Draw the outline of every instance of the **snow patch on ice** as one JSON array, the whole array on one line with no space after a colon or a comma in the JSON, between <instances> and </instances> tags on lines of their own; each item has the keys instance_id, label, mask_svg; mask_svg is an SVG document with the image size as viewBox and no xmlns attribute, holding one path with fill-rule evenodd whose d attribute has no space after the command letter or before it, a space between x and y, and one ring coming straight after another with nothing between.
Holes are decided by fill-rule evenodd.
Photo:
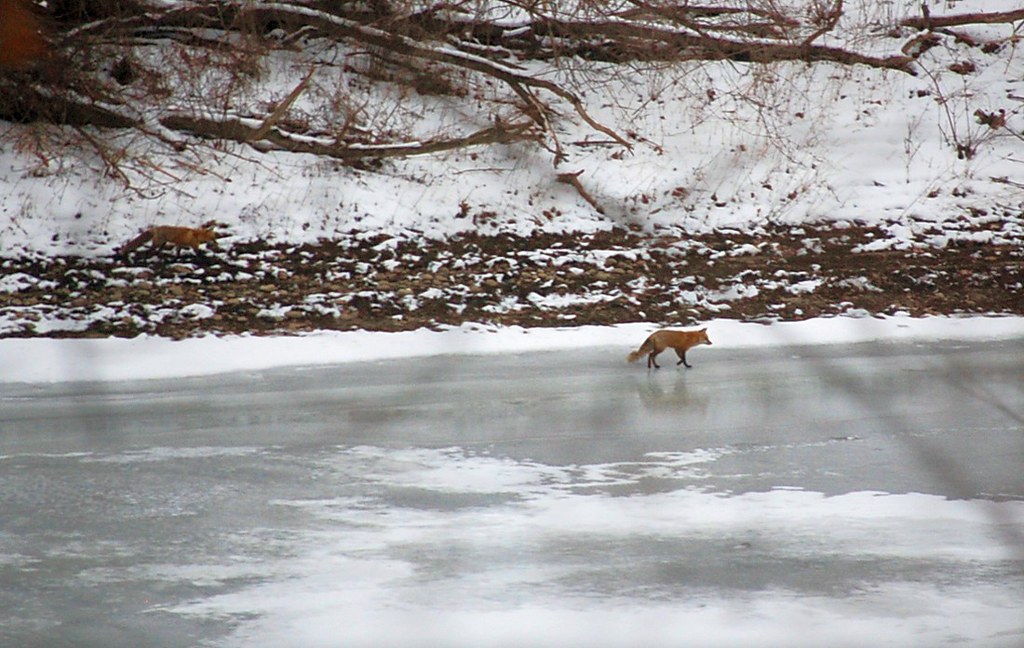
<instances>
[{"instance_id":1,"label":"snow patch on ice","mask_svg":"<svg viewBox=\"0 0 1024 648\"><path fill-rule=\"evenodd\" d=\"M361 446L341 449L328 462L338 467L338 481L350 482L349 464L371 468L357 473L371 484L367 497L276 502L320 519L318 530L293 539L297 549L270 566L249 566L262 577L249 586L165 609L186 616L238 619L237 629L221 646L443 645L507 645L672 646L682 637L701 645L871 646L880 637L891 646L945 645L952 636L976 645L1010 646L1022 633L1017 589L993 581L956 586L897 578L876 584L868 577L846 576L851 591L840 597L792 589L783 574L777 584L747 589L711 588L686 581L687 555L671 561L663 554L602 562L602 553L645 538L654 547L715 546L714 555L733 562L778 560L811 565L838 558L899 568L928 556L937 570L1006 564L1007 548L993 534L993 520L1012 525L1024 524L1024 502L951 501L934 495L855 492L833 496L794 488L732 495L689 489L617 497L589 490L624 478L638 484L660 469L683 470L718 460L719 451L650 454L652 465L645 469L635 462L578 466L555 466L472 454L460 448L394 449ZM376 499L393 488L415 488L468 495L519 495L476 506L436 510L392 505ZM667 570L665 578L643 590L630 589L629 568ZM580 589L588 574L602 574L623 589ZM179 577L189 580L197 576L186 569Z\"/></svg>"}]
</instances>

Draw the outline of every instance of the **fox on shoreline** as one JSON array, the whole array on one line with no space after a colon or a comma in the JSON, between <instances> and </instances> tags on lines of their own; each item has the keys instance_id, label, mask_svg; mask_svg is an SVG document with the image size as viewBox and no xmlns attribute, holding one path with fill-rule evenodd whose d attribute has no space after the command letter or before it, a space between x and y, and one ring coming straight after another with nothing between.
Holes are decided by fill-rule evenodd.
<instances>
[{"instance_id":1,"label":"fox on shoreline","mask_svg":"<svg viewBox=\"0 0 1024 648\"><path fill-rule=\"evenodd\" d=\"M679 360L676 365L682 364L688 368L693 367L686 362L686 351L695 346L712 344L707 334L707 328L693 331L685 331L666 329L655 331L643 342L637 350L631 352L627 357L627 362L634 362L647 353L647 367L661 368L656 361L656 356L668 348L674 348Z\"/></svg>"},{"instance_id":2,"label":"fox on shoreline","mask_svg":"<svg viewBox=\"0 0 1024 648\"><path fill-rule=\"evenodd\" d=\"M197 228L178 226L153 226L143 231L136 237L124 244L118 252L118 256L125 257L130 253L148 242L152 252L160 251L164 246L169 244L175 248L175 255L179 254L181 249L189 247L198 254L202 244L207 243L211 249L219 250L220 248L216 241L218 235L213 228L217 225L217 221L210 221Z\"/></svg>"}]
</instances>

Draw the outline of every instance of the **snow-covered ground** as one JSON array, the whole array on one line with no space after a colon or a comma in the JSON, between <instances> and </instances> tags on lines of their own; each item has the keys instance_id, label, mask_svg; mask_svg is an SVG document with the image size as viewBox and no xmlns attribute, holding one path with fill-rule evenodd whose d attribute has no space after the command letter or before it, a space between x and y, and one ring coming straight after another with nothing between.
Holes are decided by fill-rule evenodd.
<instances>
[{"instance_id":1,"label":"snow-covered ground","mask_svg":"<svg viewBox=\"0 0 1024 648\"><path fill-rule=\"evenodd\" d=\"M767 223L854 222L882 226L887 234L872 242L873 249L921 244L921 233L913 229L929 224L928 246L994 235L986 229L1006 213L1024 208L1024 57L1018 53L1012 24L957 27L957 36L942 34L937 45L918 58L918 76L863 66L790 63L767 66L731 62L682 66L608 80L585 95L588 109L603 122L638 135L635 147L628 155L617 148L572 143L586 142L593 135L568 119L558 125L567 148L568 161L554 169L547 153L522 146L498 146L388 162L374 172L335 165L305 155L269 153L229 146L226 150L198 149L205 158L194 160L156 159L159 167L175 175L174 184L130 189L103 173L97 160L82 159L70 150L42 160L15 145L31 125L4 125L9 137L0 142L0 255L108 254L143 227L162 223L196 225L213 217L228 224L234 238L299 242L355 231L413 238L441 238L465 231L584 231L636 224L647 230L683 233L729 227L753 233ZM842 29L836 31L859 41L840 42L830 35L827 44L889 54L913 35L912 29L895 34L872 28L920 13L919 1L867 3L848 8ZM52 343L51 349L113 353L119 362L96 360L97 370L76 370L69 377L131 375L103 368L123 363L147 365L160 346L155 341ZM301 348L341 347L324 355L334 360L385 356L407 342L369 351L360 334L312 336L303 339ZM932 16L1016 9L1014 1L930 2ZM413 336L447 348L462 345L473 351L487 337L466 335L463 331ZM54 380L60 372L45 369L11 369L14 351L26 343L7 342L2 370L4 374ZM581 179L605 213L598 213L572 187L556 181L556 174L568 170L584 170ZM229 340L219 346L275 355L282 341ZM426 97L419 126L426 131L450 122L453 113L433 111ZM1006 128L992 130L973 114L1005 112ZM509 339L546 339L540 332L520 336L518 331L497 336L503 347ZM590 331L551 334L584 342L595 339ZM0 288L16 290L17 277L0 277ZM958 157L957 145L971 144L974 154ZM233 364L219 358L210 362L218 371ZM227 351L205 357L224 358L238 354ZM188 344L208 348L212 339ZM967 75L955 63L971 63Z\"/></svg>"},{"instance_id":2,"label":"snow-covered ground","mask_svg":"<svg viewBox=\"0 0 1024 648\"><path fill-rule=\"evenodd\" d=\"M646 324L630 324L611 327L538 328L494 327L468 324L441 331L377 332L328 332L299 336L258 337L254 336L205 337L174 341L152 335L130 339L0 339L0 382L112 381L150 379L268 369L281 366L320 365L444 354L516 353L601 346L614 347L613 353L625 354L640 344L653 327ZM721 320L706 323L713 345L730 348L771 346L889 342L967 341L1024 338L1024 317L950 317L910 318L836 317L768 325Z\"/></svg>"},{"instance_id":3,"label":"snow-covered ground","mask_svg":"<svg viewBox=\"0 0 1024 648\"><path fill-rule=\"evenodd\" d=\"M107 254L144 227L156 224L197 225L213 217L230 225L235 240L313 241L352 230L437 239L466 230L583 231L629 225L691 233L729 226L751 231L766 223L853 222L888 225L896 242L912 235L901 222L908 217L939 223L987 222L1004 212L1021 210L1023 178L1024 58L1018 51L1012 24L957 27L962 38L946 34L918 59L918 76L861 66L791 63L762 66L729 62L683 65L637 76L622 74L586 93L587 108L602 122L638 135L633 151L588 143L594 132L567 119L558 125L569 159L556 170L547 152L524 146L497 146L389 162L376 171L357 170L298 154L260 153L243 146L199 150L201 160L155 157L154 164L176 180L171 184L128 188L103 173L101 162L68 151L42 160L15 145L31 126L5 125L8 136L0 145L0 254L33 253ZM852 42L826 42L870 53L895 53L915 32L887 33L884 27L921 12L918 0L848 5L843 30ZM416 128L428 133L449 124L457 115L413 94L406 109L422 117ZM1012 1L966 0L930 3L932 16L1018 8ZM605 210L600 214L571 187L556 181L557 172L584 170L580 180ZM974 112L1006 115L1006 128L991 129ZM957 147L970 146L974 155L959 157ZM107 132L113 144L133 145ZM969 63L973 72L963 74L957 63ZM1004 38L998 49L985 45Z\"/></svg>"},{"instance_id":4,"label":"snow-covered ground","mask_svg":"<svg viewBox=\"0 0 1024 648\"><path fill-rule=\"evenodd\" d=\"M570 110L556 126L569 157L556 169L546 151L524 145L497 146L389 161L374 170L355 169L300 154L260 153L245 146L201 147L181 158L155 151L152 163L175 178L172 184L126 186L104 173L100 161L67 148L49 157L33 155L17 144L36 126L6 124L0 141L0 256L78 255L106 256L146 226L157 224L197 225L215 217L230 227L226 246L255 239L296 243L348 235L441 240L461 232L590 231L626 227L677 238L724 228L768 237L768 226L861 224L881 232L857 253L898 248L939 249L964 243L1014 248L1022 235L1018 217L1024 207L1024 64L1012 24L973 24L939 35L935 45L918 58L915 76L863 66L791 63L763 66L730 62L687 64L634 75L621 70L586 89L584 101L596 119L636 135L633 151L593 144L593 131L572 121ZM214 313L210 303L184 303L168 295L165 303L141 304L111 296L95 300L96 313L83 314L73 297L31 308L16 304L3 313L3 334L79 332L98 317L124 321L144 312L147 326L171 314L198 320ZM842 27L825 43L874 54L892 54L917 33L910 28L880 29L921 12L917 0L849 5ZM457 123L457 111L441 108L435 99L410 95L406 110L421 117L416 127L426 133ZM155 340L124 342L65 342L52 347L130 354L135 365L158 349ZM932 16L1016 9L1012 1L929 2ZM436 344L477 348L478 338L460 332L414 336ZM331 313L346 309L351 295L296 295ZM0 298L24 289L36 279L14 271L0 278ZM589 205L573 187L557 181L557 173L575 171L604 212ZM222 340L223 348L255 349L272 354L290 342ZM304 337L303 346L348 346L360 333ZM991 129L975 113L1004 115L1006 127ZM714 296L736 296L738 287L700 286ZM70 377L130 374L99 369L69 373ZM392 353L358 344L357 358ZM557 334L584 341L595 339L589 331ZM813 292L821 286L809 275L799 289ZM107 131L111 144L140 145ZM22 370L51 381L54 370ZM260 311L267 317L284 317L284 301L281 308ZM344 360L349 352L329 351L325 357ZM553 296L531 306L556 307ZM598 305L607 295L586 293ZM282 92L293 83L282 73ZM632 321L646 320L639 307ZM232 363L216 359L217 370ZM523 339L545 338L535 331ZM967 145L973 155L957 155Z\"/></svg>"}]
</instances>

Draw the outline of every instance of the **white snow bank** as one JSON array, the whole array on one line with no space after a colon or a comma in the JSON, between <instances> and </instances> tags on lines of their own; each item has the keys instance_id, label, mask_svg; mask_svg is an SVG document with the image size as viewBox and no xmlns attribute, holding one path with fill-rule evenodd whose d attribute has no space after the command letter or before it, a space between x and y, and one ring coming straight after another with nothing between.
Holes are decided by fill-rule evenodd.
<instances>
[{"instance_id":1,"label":"white snow bank","mask_svg":"<svg viewBox=\"0 0 1024 648\"><path fill-rule=\"evenodd\" d=\"M469 324L441 331L420 330L394 333L368 332L321 332L302 336L260 337L205 337L176 341L146 335L131 339L0 339L0 382L108 381L150 379L269 369L284 366L322 365L430 355L513 353L605 346L635 348L654 327L649 324L526 329L519 327L498 328ZM871 342L956 340L962 341L1024 338L1024 317L938 317L916 318L898 316L882 318L833 317L766 325L719 319L706 324L714 346L732 348L789 345L844 344Z\"/></svg>"}]
</instances>

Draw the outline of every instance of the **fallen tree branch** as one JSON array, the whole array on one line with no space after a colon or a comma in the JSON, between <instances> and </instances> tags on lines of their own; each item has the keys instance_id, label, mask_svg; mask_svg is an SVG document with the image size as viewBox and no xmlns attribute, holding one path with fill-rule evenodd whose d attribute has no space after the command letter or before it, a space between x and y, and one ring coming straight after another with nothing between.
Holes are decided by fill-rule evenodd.
<instances>
[{"instance_id":1,"label":"fallen tree branch","mask_svg":"<svg viewBox=\"0 0 1024 648\"><path fill-rule=\"evenodd\" d=\"M585 170L580 170L575 172L563 173L557 175L556 180L561 183L567 184L575 188L582 198L586 201L600 214L604 214L604 210L597 201L583 186L579 179L579 177Z\"/></svg>"},{"instance_id":2,"label":"fallen tree branch","mask_svg":"<svg viewBox=\"0 0 1024 648\"><path fill-rule=\"evenodd\" d=\"M172 27L185 28L205 28L222 29L237 19L238 7L230 3L211 2L168 7L158 11L146 11L147 7L140 6L133 3L119 3L120 12L116 15L82 24L68 31L64 38L71 40L87 37L108 36L120 36L134 33L138 30L149 31Z\"/></svg>"},{"instance_id":3,"label":"fallen tree branch","mask_svg":"<svg viewBox=\"0 0 1024 648\"><path fill-rule=\"evenodd\" d=\"M252 135L253 140L262 140L287 112L295 101L304 91L308 85L316 69L312 66L306 75L295 87L285 99L279 104L275 108L263 121L259 128Z\"/></svg>"},{"instance_id":4,"label":"fallen tree branch","mask_svg":"<svg viewBox=\"0 0 1024 648\"><path fill-rule=\"evenodd\" d=\"M713 7L693 5L679 5L674 3L662 5L653 4L644 0L627 0L634 7L617 13L616 17L629 20L646 21L653 18L684 26L702 35L717 32L725 32L783 38L787 29L798 27L799 23L782 15L776 11L769 11L750 6L744 7ZM702 18L721 19L727 17L734 20L724 20L720 23L698 20Z\"/></svg>"},{"instance_id":5,"label":"fallen tree branch","mask_svg":"<svg viewBox=\"0 0 1024 648\"><path fill-rule=\"evenodd\" d=\"M728 60L738 62L768 63L789 61L832 62L848 65L865 65L878 68L898 70L913 75L912 58L904 55L878 57L830 46L759 39L736 40L707 34L697 34L689 30L611 20L579 21L559 21L547 19L535 28L538 32L569 41L574 40L580 44L572 47L562 46L559 51L572 53L590 58L620 62L635 60L679 61L684 60ZM628 43L638 43L641 50L630 51ZM661 48L651 47L660 44Z\"/></svg>"},{"instance_id":6,"label":"fallen tree branch","mask_svg":"<svg viewBox=\"0 0 1024 648\"><path fill-rule=\"evenodd\" d=\"M242 117L206 118L184 113L178 113L162 117L160 122L165 128L190 133L201 138L228 140L248 144L261 151L276 150L317 155L348 161L424 155L481 145L500 144L535 140L537 135L534 125L528 122L516 124L497 124L462 137L433 139L421 142L406 142L391 144L372 144L340 142L332 138L293 133L275 126L258 138L254 136L261 130L261 120Z\"/></svg>"},{"instance_id":7,"label":"fallen tree branch","mask_svg":"<svg viewBox=\"0 0 1024 648\"><path fill-rule=\"evenodd\" d=\"M39 119L77 127L87 125L118 129L137 127L142 120L129 110L116 105L88 98L73 88L66 88L61 91L25 78L0 76L0 95L3 99L0 119L25 122Z\"/></svg>"},{"instance_id":8,"label":"fallen tree branch","mask_svg":"<svg viewBox=\"0 0 1024 648\"><path fill-rule=\"evenodd\" d=\"M983 12L937 16L931 16L929 12L922 16L907 18L901 21L899 25L919 29L928 30L972 24L986 24L1011 23L1024 20L1024 9L1020 9L1002 12Z\"/></svg>"}]
</instances>

